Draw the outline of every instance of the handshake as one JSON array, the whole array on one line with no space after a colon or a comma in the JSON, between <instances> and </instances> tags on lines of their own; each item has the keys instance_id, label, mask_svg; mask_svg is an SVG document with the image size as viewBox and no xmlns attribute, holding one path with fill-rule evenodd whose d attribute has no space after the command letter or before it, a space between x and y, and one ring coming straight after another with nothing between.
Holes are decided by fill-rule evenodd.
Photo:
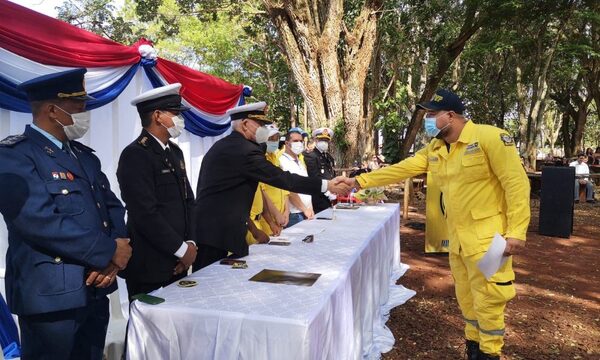
<instances>
[{"instance_id":1,"label":"handshake","mask_svg":"<svg viewBox=\"0 0 600 360\"><path fill-rule=\"evenodd\" d=\"M338 195L346 195L351 192L353 188L359 189L360 187L359 183L354 178L350 178L343 176L340 176L328 181L328 185L327 190L332 193Z\"/></svg>"}]
</instances>

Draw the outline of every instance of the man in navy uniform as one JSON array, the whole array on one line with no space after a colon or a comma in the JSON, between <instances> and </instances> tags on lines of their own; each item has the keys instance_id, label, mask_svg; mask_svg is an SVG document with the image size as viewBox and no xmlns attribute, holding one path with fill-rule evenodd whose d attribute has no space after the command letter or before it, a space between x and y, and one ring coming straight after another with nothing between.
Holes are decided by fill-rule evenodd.
<instances>
[{"instance_id":1,"label":"man in navy uniform","mask_svg":"<svg viewBox=\"0 0 600 360\"><path fill-rule=\"evenodd\" d=\"M42 76L23 83L17 88L28 96L33 116L33 124L26 126L24 134L8 137L0 142L0 210L8 227L9 245L7 254L6 285L7 301L12 312L19 316L22 345L22 359L102 359L109 314L108 294L116 289L115 278L118 271L125 268L131 254L124 221L125 210L111 190L107 177L102 173L99 159L93 154L93 150L74 140L83 136L89 127L89 113L85 112L86 100L90 99L84 88L84 75L87 69L77 69Z\"/></svg>"},{"instance_id":2,"label":"man in navy uniform","mask_svg":"<svg viewBox=\"0 0 600 360\"><path fill-rule=\"evenodd\" d=\"M194 196L186 175L186 169L182 151L178 146L169 140L180 135L184 127L184 121L179 112L190 109L181 104L180 88L181 84L176 83L150 90L134 98L131 103L136 106L140 116L143 129L139 137L124 149L120 158L117 174L122 196L128 212L128 227L133 254L126 270L120 274L126 279L128 292L130 297L140 293L147 293L169 284L184 277L196 256L196 244L191 240L190 217Z\"/></svg>"},{"instance_id":3,"label":"man in navy uniform","mask_svg":"<svg viewBox=\"0 0 600 360\"><path fill-rule=\"evenodd\" d=\"M265 111L266 103L260 102L234 108L228 111L232 122L232 133L214 144L203 159L199 177L194 217L195 225L194 238L199 246L198 255L194 265L194 270L198 270L227 256L230 251L233 257L242 257L248 255L248 247L246 236L252 202L259 182L265 183L283 189L298 193L318 194L327 191L334 193L345 193L350 189L338 179L326 180L302 176L285 172L268 161L265 156L265 151L260 144L265 144L269 136L269 129L265 126L273 122L266 117Z\"/></svg>"},{"instance_id":4,"label":"man in navy uniform","mask_svg":"<svg viewBox=\"0 0 600 360\"><path fill-rule=\"evenodd\" d=\"M329 148L333 135L333 131L328 128L320 128L313 131L312 135L315 142L315 147L313 151L307 152L304 153L304 159L307 169L308 176L312 176L327 180L333 179L336 175L334 170L335 162L329 152ZM336 195L328 193L312 196L313 211L316 214L332 206L330 201L335 199Z\"/></svg>"}]
</instances>

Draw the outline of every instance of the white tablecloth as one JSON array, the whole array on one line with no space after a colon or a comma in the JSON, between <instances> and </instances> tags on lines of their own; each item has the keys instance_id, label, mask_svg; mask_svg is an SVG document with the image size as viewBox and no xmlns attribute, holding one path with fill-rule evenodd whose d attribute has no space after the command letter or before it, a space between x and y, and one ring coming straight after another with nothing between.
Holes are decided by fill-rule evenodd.
<instances>
[{"instance_id":1,"label":"white tablecloth","mask_svg":"<svg viewBox=\"0 0 600 360\"><path fill-rule=\"evenodd\" d=\"M136 301L132 304L128 337L128 359L346 359L379 358L381 353L389 351L394 343L393 335L385 325L391 309L412 297L416 292L395 284L408 267L400 263L399 208L396 203L376 206L366 206L356 210L335 210L335 220L304 221L283 232L291 238L292 244L288 246L251 245L247 269L233 269L228 266L214 264L187 277L198 282L198 287L182 288L174 284L152 293L167 300L160 305L149 305ZM247 280L265 268L280 270L318 273L322 274L312 287L254 282ZM304 243L300 240L307 234L315 234L314 243ZM320 215L330 215L332 210L327 210Z\"/></svg>"}]
</instances>

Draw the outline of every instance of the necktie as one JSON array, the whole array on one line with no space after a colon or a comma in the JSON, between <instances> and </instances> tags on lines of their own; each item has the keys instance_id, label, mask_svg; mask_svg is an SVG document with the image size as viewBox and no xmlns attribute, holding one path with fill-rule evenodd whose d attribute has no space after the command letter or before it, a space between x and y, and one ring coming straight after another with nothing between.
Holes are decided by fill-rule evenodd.
<instances>
[{"instance_id":1,"label":"necktie","mask_svg":"<svg viewBox=\"0 0 600 360\"><path fill-rule=\"evenodd\" d=\"M74 153L68 141L63 143L63 151L72 157L72 158L77 159L77 157Z\"/></svg>"}]
</instances>

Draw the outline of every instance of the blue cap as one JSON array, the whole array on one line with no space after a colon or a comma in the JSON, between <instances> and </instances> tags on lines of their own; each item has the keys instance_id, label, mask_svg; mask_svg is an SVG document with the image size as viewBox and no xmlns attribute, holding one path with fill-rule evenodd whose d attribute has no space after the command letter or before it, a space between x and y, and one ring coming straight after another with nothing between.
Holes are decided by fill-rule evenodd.
<instances>
[{"instance_id":1,"label":"blue cap","mask_svg":"<svg viewBox=\"0 0 600 360\"><path fill-rule=\"evenodd\" d=\"M88 70L84 68L78 68L76 69L48 74L24 82L17 86L17 89L26 93L29 101L36 101L56 99L93 100L94 98L88 95L85 89L84 79L84 75Z\"/></svg>"},{"instance_id":2,"label":"blue cap","mask_svg":"<svg viewBox=\"0 0 600 360\"><path fill-rule=\"evenodd\" d=\"M291 134L292 133L297 133L301 135L303 136L301 137L307 137L308 135L302 128L298 127L295 127L288 130L287 135Z\"/></svg>"},{"instance_id":3,"label":"blue cap","mask_svg":"<svg viewBox=\"0 0 600 360\"><path fill-rule=\"evenodd\" d=\"M442 110L452 111L458 114L463 114L465 107L462 101L459 96L452 92L448 90L444 89L438 89L434 95L431 101L423 103L418 104L417 107L422 109L429 110L437 111Z\"/></svg>"}]
</instances>

